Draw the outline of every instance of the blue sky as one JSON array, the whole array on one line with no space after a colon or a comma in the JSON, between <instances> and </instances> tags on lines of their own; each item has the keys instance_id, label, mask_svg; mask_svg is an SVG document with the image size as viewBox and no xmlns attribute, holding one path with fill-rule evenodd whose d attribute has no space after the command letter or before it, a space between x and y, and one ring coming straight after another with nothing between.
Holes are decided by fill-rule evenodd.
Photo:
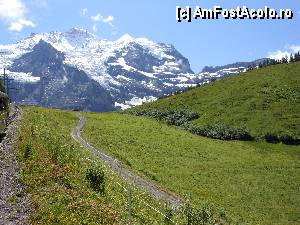
<instances>
[{"instance_id":1,"label":"blue sky","mask_svg":"<svg viewBox=\"0 0 300 225\"><path fill-rule=\"evenodd\" d=\"M84 28L95 34L100 38L115 40L127 33L134 37L146 37L157 42L171 43L189 60L194 71L198 72L206 65L221 65L238 61L249 61L268 56L276 56L300 50L300 7L299 0L231 0L221 0L217 1L211 0L180 0L87 0L83 1L69 0L0 0L0 44L12 43L34 32L65 31L73 27ZM205 8L212 8L215 4L225 8L234 8L244 5L251 8L263 8L267 6L275 9L288 8L294 11L294 19L288 20L196 20L191 23L183 22L178 24L175 18L176 6L188 6L194 7L198 5Z\"/></svg>"}]
</instances>

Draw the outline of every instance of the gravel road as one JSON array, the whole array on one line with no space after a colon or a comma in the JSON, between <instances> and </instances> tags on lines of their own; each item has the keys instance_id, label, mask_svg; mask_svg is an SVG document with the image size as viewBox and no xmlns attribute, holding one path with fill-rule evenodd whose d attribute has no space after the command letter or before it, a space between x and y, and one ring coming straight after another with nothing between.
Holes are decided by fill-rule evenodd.
<instances>
[{"instance_id":1,"label":"gravel road","mask_svg":"<svg viewBox=\"0 0 300 225\"><path fill-rule=\"evenodd\" d=\"M9 125L5 131L6 135L0 144L0 225L23 225L27 224L27 217L29 210L30 206L30 202L29 198L26 194L24 186L21 181L20 177L20 173L14 150L15 145L16 147L17 135L17 131L18 127L22 114L21 108L17 106L12 105L10 114L9 119Z\"/></svg>"}]
</instances>

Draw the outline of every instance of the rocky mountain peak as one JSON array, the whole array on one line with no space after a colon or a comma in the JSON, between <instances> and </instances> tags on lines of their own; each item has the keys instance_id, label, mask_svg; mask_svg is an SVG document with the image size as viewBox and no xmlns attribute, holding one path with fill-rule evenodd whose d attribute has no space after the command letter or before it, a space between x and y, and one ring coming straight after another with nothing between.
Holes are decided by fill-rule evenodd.
<instances>
[{"instance_id":1,"label":"rocky mountain peak","mask_svg":"<svg viewBox=\"0 0 300 225\"><path fill-rule=\"evenodd\" d=\"M116 43L122 43L126 42L126 43L130 42L134 40L134 38L128 34L125 34L117 40Z\"/></svg>"}]
</instances>

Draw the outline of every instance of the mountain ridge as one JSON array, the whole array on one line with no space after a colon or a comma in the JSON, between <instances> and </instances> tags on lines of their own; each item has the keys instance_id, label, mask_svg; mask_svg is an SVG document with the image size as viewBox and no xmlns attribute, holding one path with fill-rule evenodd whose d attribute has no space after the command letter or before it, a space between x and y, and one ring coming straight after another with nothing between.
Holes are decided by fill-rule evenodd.
<instances>
[{"instance_id":1,"label":"mountain ridge","mask_svg":"<svg viewBox=\"0 0 300 225\"><path fill-rule=\"evenodd\" d=\"M88 76L84 71L80 71L76 68L63 64L64 54L58 51L48 43L42 40L40 40L38 44L34 47L32 52L26 53L14 61L12 65L9 67L9 71L16 73L19 72L35 74L39 74L39 80L34 85L23 83L21 90L23 93L19 94L24 98L17 101L44 106L57 108L74 109L98 111L110 111L114 109L111 101L111 97L107 91L96 82L88 77Z\"/></svg>"},{"instance_id":2,"label":"mountain ridge","mask_svg":"<svg viewBox=\"0 0 300 225\"><path fill-rule=\"evenodd\" d=\"M75 68L79 71L84 71L89 78L97 83L108 92L111 97L111 103L115 109L125 109L131 106L139 105L145 102L153 101L162 96L167 95L176 91L208 82L212 79L225 77L238 72L243 72L246 68L234 68L231 70L212 72L199 73L199 74L193 72L188 61L172 44L156 43L146 38L134 38L127 34L115 41L104 40L98 38L84 29L73 28L65 32L61 32L53 31L49 33L36 34L34 33L14 44L8 45L0 45L0 49L6 48L7 54L4 59L0 58L0 64L10 68L12 73L10 76L23 86L23 82L32 87L39 81L41 74L33 70L20 70L14 62L27 53L34 51L36 45L42 40L50 45L56 50L62 54L60 60L64 65ZM46 61L55 63L57 59L44 56ZM26 96L19 96L14 99L18 101L24 100ZM31 67L38 67L32 59ZM76 82L72 85L76 86Z\"/></svg>"}]
</instances>

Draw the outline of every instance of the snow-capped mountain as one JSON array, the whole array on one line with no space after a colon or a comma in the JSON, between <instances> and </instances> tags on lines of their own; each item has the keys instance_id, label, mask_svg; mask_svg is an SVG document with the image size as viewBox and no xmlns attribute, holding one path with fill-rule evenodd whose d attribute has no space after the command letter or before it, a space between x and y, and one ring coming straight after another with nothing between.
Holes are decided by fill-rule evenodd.
<instances>
[{"instance_id":1,"label":"snow-capped mountain","mask_svg":"<svg viewBox=\"0 0 300 225\"><path fill-rule=\"evenodd\" d=\"M15 79L21 87L20 93L12 96L14 100L28 102L34 104L63 108L75 108L79 107L86 110L103 111L132 106L155 100L159 97L187 87L208 82L213 78L218 78L245 70L246 66L240 65L236 66L215 68L207 67L200 73L196 74L192 71L188 60L183 56L171 44L156 43L145 38L134 38L126 34L116 41L112 41L100 39L85 30L73 28L66 32L54 32L38 34L32 34L28 37L10 45L0 45L0 52L4 56L0 58L0 66L8 68L9 76Z\"/></svg>"},{"instance_id":2,"label":"snow-capped mountain","mask_svg":"<svg viewBox=\"0 0 300 225\"><path fill-rule=\"evenodd\" d=\"M101 40L92 34L82 29L74 28L66 32L55 32L39 34L33 34L29 37L10 45L1 45L0 49L6 49L6 55L2 58L0 63L8 67L12 73L13 78L26 83L39 82L40 74L29 71L16 70L16 59L27 53L32 52L35 46L42 40L48 43L56 49L64 54L63 64L76 68L80 71L84 71L91 79L97 82L108 91L114 101L114 105L124 108L130 105L140 104L143 102L153 100L160 96L182 88L197 84L197 77L190 68L188 60L184 57L171 45L153 42L145 38L134 38L128 35L125 35L116 41Z\"/></svg>"},{"instance_id":3,"label":"snow-capped mountain","mask_svg":"<svg viewBox=\"0 0 300 225\"><path fill-rule=\"evenodd\" d=\"M114 109L113 101L108 91L103 88L99 83L89 78L89 76L83 71L81 71L74 67L64 64L65 54L57 50L48 43L42 40L40 40L37 45L34 46L32 51L24 54L18 58L14 60L9 69L10 73L13 75L17 74L22 75L27 74L27 78L31 79L20 83L22 88L18 94L14 96L14 99L19 102L25 101L27 103L29 103L49 107L98 111L109 111Z\"/></svg>"},{"instance_id":4,"label":"snow-capped mountain","mask_svg":"<svg viewBox=\"0 0 300 225\"><path fill-rule=\"evenodd\" d=\"M249 67L253 68L257 67L260 63L262 63L267 60L267 58L263 58L250 62L238 62L221 66L214 66L216 67L208 66L204 67L202 71L201 72L197 74L199 79L201 80L201 83L206 83L212 80L224 78L233 74L241 73L242 72L246 72Z\"/></svg>"}]
</instances>

